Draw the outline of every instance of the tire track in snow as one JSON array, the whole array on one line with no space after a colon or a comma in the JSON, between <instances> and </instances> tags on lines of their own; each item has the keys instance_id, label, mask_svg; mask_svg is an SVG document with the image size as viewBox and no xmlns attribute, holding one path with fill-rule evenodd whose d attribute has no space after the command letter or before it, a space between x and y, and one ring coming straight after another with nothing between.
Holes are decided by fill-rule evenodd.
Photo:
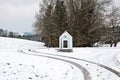
<instances>
[{"instance_id":1,"label":"tire track in snow","mask_svg":"<svg viewBox=\"0 0 120 80\"><path fill-rule=\"evenodd\" d=\"M83 74L84 78L84 80L91 80L91 77L89 71L83 67L79 64L75 62L64 59L62 59L50 56L42 55L38 54L40 55L36 54L27 53L23 51L20 52L28 55L39 56L49 58L58 60L66 62L71 64L75 66L80 69ZM44 53L43 52L43 54L44 54Z\"/></svg>"},{"instance_id":2,"label":"tire track in snow","mask_svg":"<svg viewBox=\"0 0 120 80\"><path fill-rule=\"evenodd\" d=\"M108 58L102 58L104 57L102 56L107 56L108 54L101 53L92 58L92 60L96 60L97 62L97 60L103 63L109 63L107 62L108 61L110 61L112 66L113 65L119 66L118 69L120 66L120 64L118 60L117 61L117 57L118 53L113 54L113 53L108 55L110 56ZM102 60L102 61L99 60L103 59ZM106 62L106 59L107 59L107 60Z\"/></svg>"},{"instance_id":3,"label":"tire track in snow","mask_svg":"<svg viewBox=\"0 0 120 80\"><path fill-rule=\"evenodd\" d=\"M120 76L120 72L115 70L111 68L106 66L99 63L94 62L82 59L73 57L66 56L54 54L46 53L42 52L38 52L33 50L32 52L31 50L31 52L43 54L55 56L67 58L77 60L83 61L97 65L104 68L105 69L106 69L111 72L118 76L119 78Z\"/></svg>"}]
</instances>

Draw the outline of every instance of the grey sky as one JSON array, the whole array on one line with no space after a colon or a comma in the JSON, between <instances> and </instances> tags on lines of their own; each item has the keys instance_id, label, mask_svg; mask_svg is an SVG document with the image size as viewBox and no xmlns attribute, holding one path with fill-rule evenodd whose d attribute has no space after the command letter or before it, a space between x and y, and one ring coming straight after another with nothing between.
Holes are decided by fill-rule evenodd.
<instances>
[{"instance_id":1,"label":"grey sky","mask_svg":"<svg viewBox=\"0 0 120 80\"><path fill-rule=\"evenodd\" d=\"M22 33L23 32L32 32L32 28L33 30L32 25L33 23L35 18L35 14L38 12L39 8L39 1L41 0L0 0L0 28L6 29L10 31L18 32Z\"/></svg>"},{"instance_id":2,"label":"grey sky","mask_svg":"<svg viewBox=\"0 0 120 80\"><path fill-rule=\"evenodd\" d=\"M7 30L21 33L24 32L32 32L33 30L32 24L33 24L35 18L35 14L38 12L39 8L39 4L40 0L0 0L0 28L7 29ZM120 2L120 0L114 0L115 4L115 5L119 6Z\"/></svg>"},{"instance_id":3,"label":"grey sky","mask_svg":"<svg viewBox=\"0 0 120 80\"><path fill-rule=\"evenodd\" d=\"M120 0L113 0L115 5L116 6L120 7Z\"/></svg>"}]
</instances>

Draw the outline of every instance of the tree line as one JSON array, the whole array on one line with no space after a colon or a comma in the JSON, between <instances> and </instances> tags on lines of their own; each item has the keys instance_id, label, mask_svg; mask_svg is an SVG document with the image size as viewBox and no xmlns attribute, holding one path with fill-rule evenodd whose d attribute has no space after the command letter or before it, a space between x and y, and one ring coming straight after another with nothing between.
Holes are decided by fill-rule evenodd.
<instances>
[{"instance_id":1,"label":"tree line","mask_svg":"<svg viewBox=\"0 0 120 80\"><path fill-rule=\"evenodd\" d=\"M57 47L58 47L59 36L65 31L68 31L73 37L73 45L76 47L88 47L93 46L94 43L99 42L107 43L111 43L111 44L119 41L119 25L120 21L119 8L116 8L112 6L111 0L42 0L44 1L40 2L40 8L39 12L36 16L36 20L34 24L35 31L38 36L42 38L45 43L46 46Z\"/></svg>"},{"instance_id":2,"label":"tree line","mask_svg":"<svg viewBox=\"0 0 120 80\"><path fill-rule=\"evenodd\" d=\"M41 38L39 38L34 34L27 33L22 35L17 32L14 32L6 30L0 29L0 37L6 37L17 38L31 40L36 41L40 41L41 42L42 41Z\"/></svg>"},{"instance_id":3,"label":"tree line","mask_svg":"<svg viewBox=\"0 0 120 80\"><path fill-rule=\"evenodd\" d=\"M19 37L20 35L18 33L6 30L0 29L0 36L5 37Z\"/></svg>"}]
</instances>

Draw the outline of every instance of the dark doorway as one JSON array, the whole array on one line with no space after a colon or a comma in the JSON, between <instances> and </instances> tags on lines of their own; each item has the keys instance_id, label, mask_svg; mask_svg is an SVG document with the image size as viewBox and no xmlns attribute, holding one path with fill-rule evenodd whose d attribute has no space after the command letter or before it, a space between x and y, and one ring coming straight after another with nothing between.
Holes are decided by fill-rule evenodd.
<instances>
[{"instance_id":1,"label":"dark doorway","mask_svg":"<svg viewBox=\"0 0 120 80\"><path fill-rule=\"evenodd\" d=\"M66 41L63 41L63 47L66 48L68 47L68 41L64 40Z\"/></svg>"}]
</instances>

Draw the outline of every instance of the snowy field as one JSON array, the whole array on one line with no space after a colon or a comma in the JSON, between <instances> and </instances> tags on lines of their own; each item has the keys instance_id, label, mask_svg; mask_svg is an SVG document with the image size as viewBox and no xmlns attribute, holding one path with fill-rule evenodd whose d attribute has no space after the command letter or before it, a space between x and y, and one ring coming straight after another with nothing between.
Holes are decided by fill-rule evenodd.
<instances>
[{"instance_id":1,"label":"snowy field","mask_svg":"<svg viewBox=\"0 0 120 80\"><path fill-rule=\"evenodd\" d=\"M44 47L44 43L31 41L19 39L7 38L0 37L0 80L120 80L120 52L119 43L118 46L116 48L112 47L113 48L107 47L102 47L96 48L98 47L92 48L74 48L72 53L69 53L57 52L56 48L48 48Z\"/></svg>"}]
</instances>

